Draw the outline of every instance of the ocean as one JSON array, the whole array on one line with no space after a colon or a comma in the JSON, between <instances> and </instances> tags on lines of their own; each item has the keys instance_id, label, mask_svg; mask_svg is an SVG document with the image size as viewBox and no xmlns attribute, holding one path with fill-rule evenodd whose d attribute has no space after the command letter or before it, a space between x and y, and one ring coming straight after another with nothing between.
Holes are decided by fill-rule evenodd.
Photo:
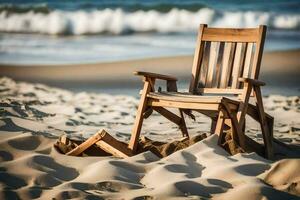
<instances>
[{"instance_id":1,"label":"ocean","mask_svg":"<svg viewBox=\"0 0 300 200\"><path fill-rule=\"evenodd\" d=\"M215 27L256 27L260 24L268 25L268 31L265 50L268 51L300 49L300 0L285 1L281 0L266 1L262 0L246 1L238 0L218 1L214 0L186 1L178 1L170 0L154 1L150 0L140 1L129 0L125 1L95 1L90 0L80 1L63 1L59 0L43 1L38 0L32 1L0 1L0 64L20 64L24 65L55 64L87 63L108 62L119 60L124 60L193 54L196 40L196 33L200 23L205 23Z\"/></svg>"}]
</instances>

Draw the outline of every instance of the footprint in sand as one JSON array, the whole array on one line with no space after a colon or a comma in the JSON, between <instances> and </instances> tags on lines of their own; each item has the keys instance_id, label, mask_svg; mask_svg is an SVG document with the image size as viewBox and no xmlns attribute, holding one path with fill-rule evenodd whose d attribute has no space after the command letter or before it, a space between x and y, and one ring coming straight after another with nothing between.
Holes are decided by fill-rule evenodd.
<instances>
[{"instance_id":1,"label":"footprint in sand","mask_svg":"<svg viewBox=\"0 0 300 200\"><path fill-rule=\"evenodd\" d=\"M16 189L26 186L27 184L24 180L18 177L13 175L6 172L0 172L0 183L3 183L0 185L4 185L2 187L5 189Z\"/></svg>"},{"instance_id":2,"label":"footprint in sand","mask_svg":"<svg viewBox=\"0 0 300 200\"><path fill-rule=\"evenodd\" d=\"M21 150L31 151L36 149L41 143L41 142L38 137L32 136L26 136L28 137L24 137L18 138L8 141L8 144L14 148Z\"/></svg>"},{"instance_id":3,"label":"footprint in sand","mask_svg":"<svg viewBox=\"0 0 300 200\"><path fill-rule=\"evenodd\" d=\"M142 188L142 186L134 184L127 183L115 181L102 181L104 182L99 182L94 184L90 183L84 183L76 182L70 183L71 187L77 190L85 191L88 190L92 190L98 193L102 194L103 192L107 193L108 192L112 193L119 192L126 190L138 189Z\"/></svg>"},{"instance_id":4,"label":"footprint in sand","mask_svg":"<svg viewBox=\"0 0 300 200\"><path fill-rule=\"evenodd\" d=\"M29 164L33 168L40 171L41 171L46 173L38 177L35 181L39 183L39 185L41 185L47 187L52 187L60 184L65 181L70 181L76 178L79 174L77 170L76 169L64 166L58 163L52 158L51 157L38 155L39 156L34 156L32 160Z\"/></svg>"},{"instance_id":5,"label":"footprint in sand","mask_svg":"<svg viewBox=\"0 0 300 200\"><path fill-rule=\"evenodd\" d=\"M0 150L0 160L1 162L5 161L9 161L13 160L13 155L10 153L6 151Z\"/></svg>"},{"instance_id":6,"label":"footprint in sand","mask_svg":"<svg viewBox=\"0 0 300 200\"><path fill-rule=\"evenodd\" d=\"M212 196L212 194L216 194L221 193L227 191L227 188L224 189L218 186L206 186L194 181L187 180L185 181L181 181L177 182L174 184L177 189L187 196L194 195L195 195L207 198L211 198Z\"/></svg>"}]
</instances>

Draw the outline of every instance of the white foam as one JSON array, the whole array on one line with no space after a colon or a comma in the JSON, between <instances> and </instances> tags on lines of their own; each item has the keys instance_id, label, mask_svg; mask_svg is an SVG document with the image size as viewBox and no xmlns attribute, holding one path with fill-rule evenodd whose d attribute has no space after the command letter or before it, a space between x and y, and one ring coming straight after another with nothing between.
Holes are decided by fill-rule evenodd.
<instances>
[{"instance_id":1,"label":"white foam","mask_svg":"<svg viewBox=\"0 0 300 200\"><path fill-rule=\"evenodd\" d=\"M203 8L194 13L183 9L173 9L167 13L161 13L155 10L145 11L137 11L129 13L119 9L109 9L89 11L64 11L56 10L47 14L41 13L35 13L31 11L26 13L8 13L4 11L0 13L0 31L5 32L14 32L37 33L48 34L52 35L67 34L81 35L84 34L99 34L103 33L120 34L128 31L137 32L146 32L150 31L167 33L170 32L187 32L196 31L200 23L206 23L215 26L254 27L260 24L266 24L272 28L287 29L300 29L300 14L287 15L264 12L257 12L253 11L243 12L220 12L207 8Z\"/></svg>"}]
</instances>

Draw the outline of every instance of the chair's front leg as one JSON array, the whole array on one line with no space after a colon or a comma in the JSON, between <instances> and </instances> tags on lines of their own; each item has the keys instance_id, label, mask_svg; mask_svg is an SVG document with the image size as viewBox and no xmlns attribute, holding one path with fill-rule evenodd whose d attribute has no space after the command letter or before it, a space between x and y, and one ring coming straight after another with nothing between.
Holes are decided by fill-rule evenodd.
<instances>
[{"instance_id":1,"label":"chair's front leg","mask_svg":"<svg viewBox=\"0 0 300 200\"><path fill-rule=\"evenodd\" d=\"M240 101L241 101L238 109L237 118L238 121L241 126L244 126L245 120L245 118L247 111L248 104L253 87L251 83L249 82L244 82L244 85L243 92L240 97Z\"/></svg>"},{"instance_id":2,"label":"chair's front leg","mask_svg":"<svg viewBox=\"0 0 300 200\"><path fill-rule=\"evenodd\" d=\"M133 130L131 136L130 141L128 145L128 148L131 149L133 154L136 152L139 138L142 126L143 120L143 114L147 106L147 95L151 90L151 86L149 81L145 80L144 82L144 86L142 92L138 108L134 124Z\"/></svg>"},{"instance_id":3,"label":"chair's front leg","mask_svg":"<svg viewBox=\"0 0 300 200\"><path fill-rule=\"evenodd\" d=\"M184 116L183 110L181 109L179 109L181 120L180 126L180 130L181 130L183 138L184 137L188 137L189 139L189 136L185 121Z\"/></svg>"},{"instance_id":4,"label":"chair's front leg","mask_svg":"<svg viewBox=\"0 0 300 200\"><path fill-rule=\"evenodd\" d=\"M246 151L247 150L245 138L245 134L243 133L241 123L240 125L238 121L237 112L235 111L230 109L229 104L225 101L222 102L222 107L226 113L226 114L230 120L232 125L232 139L239 144L239 145L242 149Z\"/></svg>"}]
</instances>

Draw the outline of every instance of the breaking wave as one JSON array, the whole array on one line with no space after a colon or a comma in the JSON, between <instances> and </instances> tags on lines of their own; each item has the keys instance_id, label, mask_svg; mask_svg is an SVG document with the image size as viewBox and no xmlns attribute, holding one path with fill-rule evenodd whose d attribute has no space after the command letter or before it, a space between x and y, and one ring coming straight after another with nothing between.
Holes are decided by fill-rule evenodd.
<instances>
[{"instance_id":1,"label":"breaking wave","mask_svg":"<svg viewBox=\"0 0 300 200\"><path fill-rule=\"evenodd\" d=\"M156 10L141 10L130 12L125 11L122 9L114 9L108 8L100 10L80 10L70 11L56 10L41 12L27 11L29 12L16 13L3 10L0 13L0 32L33 33L56 35L73 35L96 34L122 34L140 32L158 32L162 33L191 32L195 32L200 23L206 23L211 26L234 27L255 27L260 24L265 24L274 29L300 30L300 14L282 14L259 11L232 11L222 12L209 8L202 8L197 11L193 11L175 8L167 12L160 12Z\"/></svg>"}]
</instances>

